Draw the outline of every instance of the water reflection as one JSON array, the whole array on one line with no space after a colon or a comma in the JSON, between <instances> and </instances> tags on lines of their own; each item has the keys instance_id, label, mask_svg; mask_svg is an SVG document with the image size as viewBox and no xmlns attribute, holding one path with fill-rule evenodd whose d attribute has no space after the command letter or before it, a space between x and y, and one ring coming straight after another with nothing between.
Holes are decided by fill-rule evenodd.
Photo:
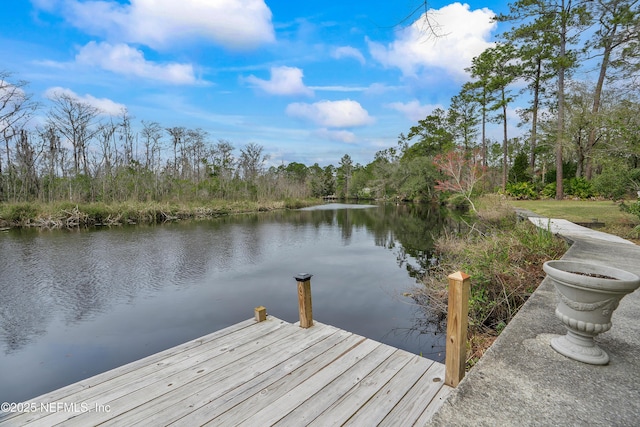
<instances>
[{"instance_id":1,"label":"water reflection","mask_svg":"<svg viewBox=\"0 0 640 427\"><path fill-rule=\"evenodd\" d=\"M292 276L302 270L313 273L314 317L322 321L424 356L441 359L444 343L424 321L424 315L411 297L403 296L428 267L432 243L446 217L439 211L411 205L385 205L372 208L278 212L234 216L211 221L66 232L60 231L13 230L0 236L0 343L1 401L23 400L208 333L250 317L253 306L265 305L269 313L291 322L297 321L297 297Z\"/></svg>"}]
</instances>

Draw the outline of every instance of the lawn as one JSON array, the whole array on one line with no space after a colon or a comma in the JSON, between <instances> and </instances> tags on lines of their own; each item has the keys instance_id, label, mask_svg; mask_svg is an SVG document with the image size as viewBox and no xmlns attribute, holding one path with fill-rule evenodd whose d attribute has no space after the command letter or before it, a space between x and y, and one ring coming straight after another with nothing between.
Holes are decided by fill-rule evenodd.
<instances>
[{"instance_id":1,"label":"lawn","mask_svg":"<svg viewBox=\"0 0 640 427\"><path fill-rule=\"evenodd\" d=\"M621 211L619 203L611 201L567 200L558 201L556 200L510 200L509 204L518 208L527 209L545 217L564 219L574 222L602 222L608 225L615 223L629 225L638 223L638 217Z\"/></svg>"},{"instance_id":2,"label":"lawn","mask_svg":"<svg viewBox=\"0 0 640 427\"><path fill-rule=\"evenodd\" d=\"M640 222L639 217L622 211L618 202L609 201L573 200L512 200L508 202L512 207L527 209L541 216L552 218L565 219L573 222L582 223L599 222L606 225L598 230L637 242L640 237L640 228L636 227Z\"/></svg>"}]
</instances>

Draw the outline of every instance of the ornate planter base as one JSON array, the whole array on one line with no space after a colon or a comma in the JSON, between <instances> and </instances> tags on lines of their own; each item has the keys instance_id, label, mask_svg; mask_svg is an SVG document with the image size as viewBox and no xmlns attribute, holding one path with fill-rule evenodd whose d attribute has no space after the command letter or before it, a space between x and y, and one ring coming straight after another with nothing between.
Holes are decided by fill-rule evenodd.
<instances>
[{"instance_id":1,"label":"ornate planter base","mask_svg":"<svg viewBox=\"0 0 640 427\"><path fill-rule=\"evenodd\" d=\"M595 343L594 337L612 328L611 317L622 297L640 287L640 277L632 273L612 267L597 265L585 262L557 260L546 262L543 267L554 283L558 296L558 302L555 314L562 322L568 331L566 335L551 339L552 348L566 357L588 364L603 365L609 362L609 355Z\"/></svg>"},{"instance_id":2,"label":"ornate planter base","mask_svg":"<svg viewBox=\"0 0 640 427\"><path fill-rule=\"evenodd\" d=\"M563 336L556 337L551 340L551 347L559 353L569 358L585 363L599 365L603 365L609 362L609 355L597 345L592 336L580 335L573 331L569 330L567 334Z\"/></svg>"}]
</instances>

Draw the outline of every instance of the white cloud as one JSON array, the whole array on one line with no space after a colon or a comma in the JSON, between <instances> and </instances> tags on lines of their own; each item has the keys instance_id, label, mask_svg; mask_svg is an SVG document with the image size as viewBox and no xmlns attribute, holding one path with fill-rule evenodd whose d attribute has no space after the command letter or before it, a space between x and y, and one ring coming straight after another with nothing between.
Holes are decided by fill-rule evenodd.
<instances>
[{"instance_id":1,"label":"white cloud","mask_svg":"<svg viewBox=\"0 0 640 427\"><path fill-rule=\"evenodd\" d=\"M56 97L56 96L65 95L80 102L90 105L100 110L102 113L110 115L119 115L126 106L122 104L113 101L107 98L97 98L89 94L81 96L72 91L71 89L59 87L51 87L45 91L45 97L52 99Z\"/></svg>"},{"instance_id":2,"label":"white cloud","mask_svg":"<svg viewBox=\"0 0 640 427\"><path fill-rule=\"evenodd\" d=\"M470 67L472 58L494 44L488 41L492 32L498 25L490 19L496 14L487 8L470 10L469 4L453 3L436 10L430 9L427 13L431 22L437 25L438 36L429 35L425 26L425 13L410 26L397 32L396 40L386 46L382 44L368 40L371 55L382 64L387 67L398 67L405 76L414 76L428 68L440 68L458 76L464 76L464 68Z\"/></svg>"},{"instance_id":3,"label":"white cloud","mask_svg":"<svg viewBox=\"0 0 640 427\"><path fill-rule=\"evenodd\" d=\"M418 100L414 100L408 103L396 102L388 104L387 103L387 107L403 113L406 117L413 121L418 121L423 119L437 108L444 108L440 105L424 105L420 104Z\"/></svg>"},{"instance_id":4,"label":"white cloud","mask_svg":"<svg viewBox=\"0 0 640 427\"><path fill-rule=\"evenodd\" d=\"M369 86L365 92L366 94L371 95L380 95L389 92L398 90L403 88L400 86L391 86L386 84L380 83L374 83Z\"/></svg>"},{"instance_id":5,"label":"white cloud","mask_svg":"<svg viewBox=\"0 0 640 427\"><path fill-rule=\"evenodd\" d=\"M360 62L361 64L365 64L365 59L362 53L357 49L350 46L343 46L337 48L333 51L332 56L337 59L346 58L353 58Z\"/></svg>"},{"instance_id":6,"label":"white cloud","mask_svg":"<svg viewBox=\"0 0 640 427\"><path fill-rule=\"evenodd\" d=\"M31 0L32 5L33 4L35 8L43 10L50 12L55 10L58 6L59 0Z\"/></svg>"},{"instance_id":7,"label":"white cloud","mask_svg":"<svg viewBox=\"0 0 640 427\"><path fill-rule=\"evenodd\" d=\"M324 128L317 130L313 132L314 135L323 139L347 143L352 143L356 142L356 138L355 134L349 131L343 130L331 130Z\"/></svg>"},{"instance_id":8,"label":"white cloud","mask_svg":"<svg viewBox=\"0 0 640 427\"><path fill-rule=\"evenodd\" d=\"M342 85L320 86L309 86L309 88L315 91L340 92L360 92L364 93L368 95L379 95L388 92L397 90L403 88L400 86L391 86L380 83L374 83L368 86L356 86Z\"/></svg>"},{"instance_id":9,"label":"white cloud","mask_svg":"<svg viewBox=\"0 0 640 427\"><path fill-rule=\"evenodd\" d=\"M157 49L178 45L183 42L202 39L212 41L229 49L247 49L275 41L275 32L273 27L271 9L261 0L131 0L127 3L110 0L94 1L62 0L61 10L66 19L78 28L90 34L107 38L109 41L139 43ZM39 1L36 5L50 8L51 1Z\"/></svg>"},{"instance_id":10,"label":"white cloud","mask_svg":"<svg viewBox=\"0 0 640 427\"><path fill-rule=\"evenodd\" d=\"M357 86L344 86L335 85L331 86L311 86L310 89L319 91L340 92L363 92L367 90L367 87Z\"/></svg>"},{"instance_id":11,"label":"white cloud","mask_svg":"<svg viewBox=\"0 0 640 427\"><path fill-rule=\"evenodd\" d=\"M325 128L349 128L362 126L373 123L373 120L368 113L357 101L348 100L332 101L324 100L312 104L304 103L292 103L287 106L286 112L289 116L306 120Z\"/></svg>"},{"instance_id":12,"label":"white cloud","mask_svg":"<svg viewBox=\"0 0 640 427\"><path fill-rule=\"evenodd\" d=\"M302 70L298 68L282 66L283 67L271 67L271 80L266 80L260 79L253 75L249 76L244 80L268 93L278 95L298 95L313 96L313 90L305 86L302 80L303 76Z\"/></svg>"},{"instance_id":13,"label":"white cloud","mask_svg":"<svg viewBox=\"0 0 640 427\"><path fill-rule=\"evenodd\" d=\"M105 42L97 43L92 41L80 49L76 57L77 63L100 67L119 74L130 75L177 84L195 84L197 80L194 75L193 65L189 64L170 63L161 65L146 60L142 51L133 48L125 44L112 45Z\"/></svg>"}]
</instances>

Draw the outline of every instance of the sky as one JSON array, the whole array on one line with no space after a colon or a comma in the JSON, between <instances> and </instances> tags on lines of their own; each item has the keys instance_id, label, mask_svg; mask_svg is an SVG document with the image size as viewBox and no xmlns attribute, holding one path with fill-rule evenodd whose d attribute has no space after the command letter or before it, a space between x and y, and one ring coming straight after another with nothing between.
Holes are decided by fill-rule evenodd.
<instances>
[{"instance_id":1,"label":"sky","mask_svg":"<svg viewBox=\"0 0 640 427\"><path fill-rule=\"evenodd\" d=\"M141 120L158 122L162 127L181 126L206 130L211 141L228 140L237 150L252 142L261 145L269 157L268 166L296 162L336 166L344 154L349 154L355 163L366 165L373 160L376 152L396 145L399 137L437 107L447 109L450 100L470 78L464 70L473 58L492 45L501 30L491 19L496 13L507 11L507 1L427 2L430 27L425 24L423 2L415 0L301 0L114 0L92 1L68 0L12 0L0 2L0 15L4 17L0 39L0 71L13 72L13 79L28 81L27 91L44 106L32 124L43 122L52 96L63 93L100 108L106 118L119 115L124 107L134 119L134 127L141 128Z\"/></svg>"}]
</instances>

